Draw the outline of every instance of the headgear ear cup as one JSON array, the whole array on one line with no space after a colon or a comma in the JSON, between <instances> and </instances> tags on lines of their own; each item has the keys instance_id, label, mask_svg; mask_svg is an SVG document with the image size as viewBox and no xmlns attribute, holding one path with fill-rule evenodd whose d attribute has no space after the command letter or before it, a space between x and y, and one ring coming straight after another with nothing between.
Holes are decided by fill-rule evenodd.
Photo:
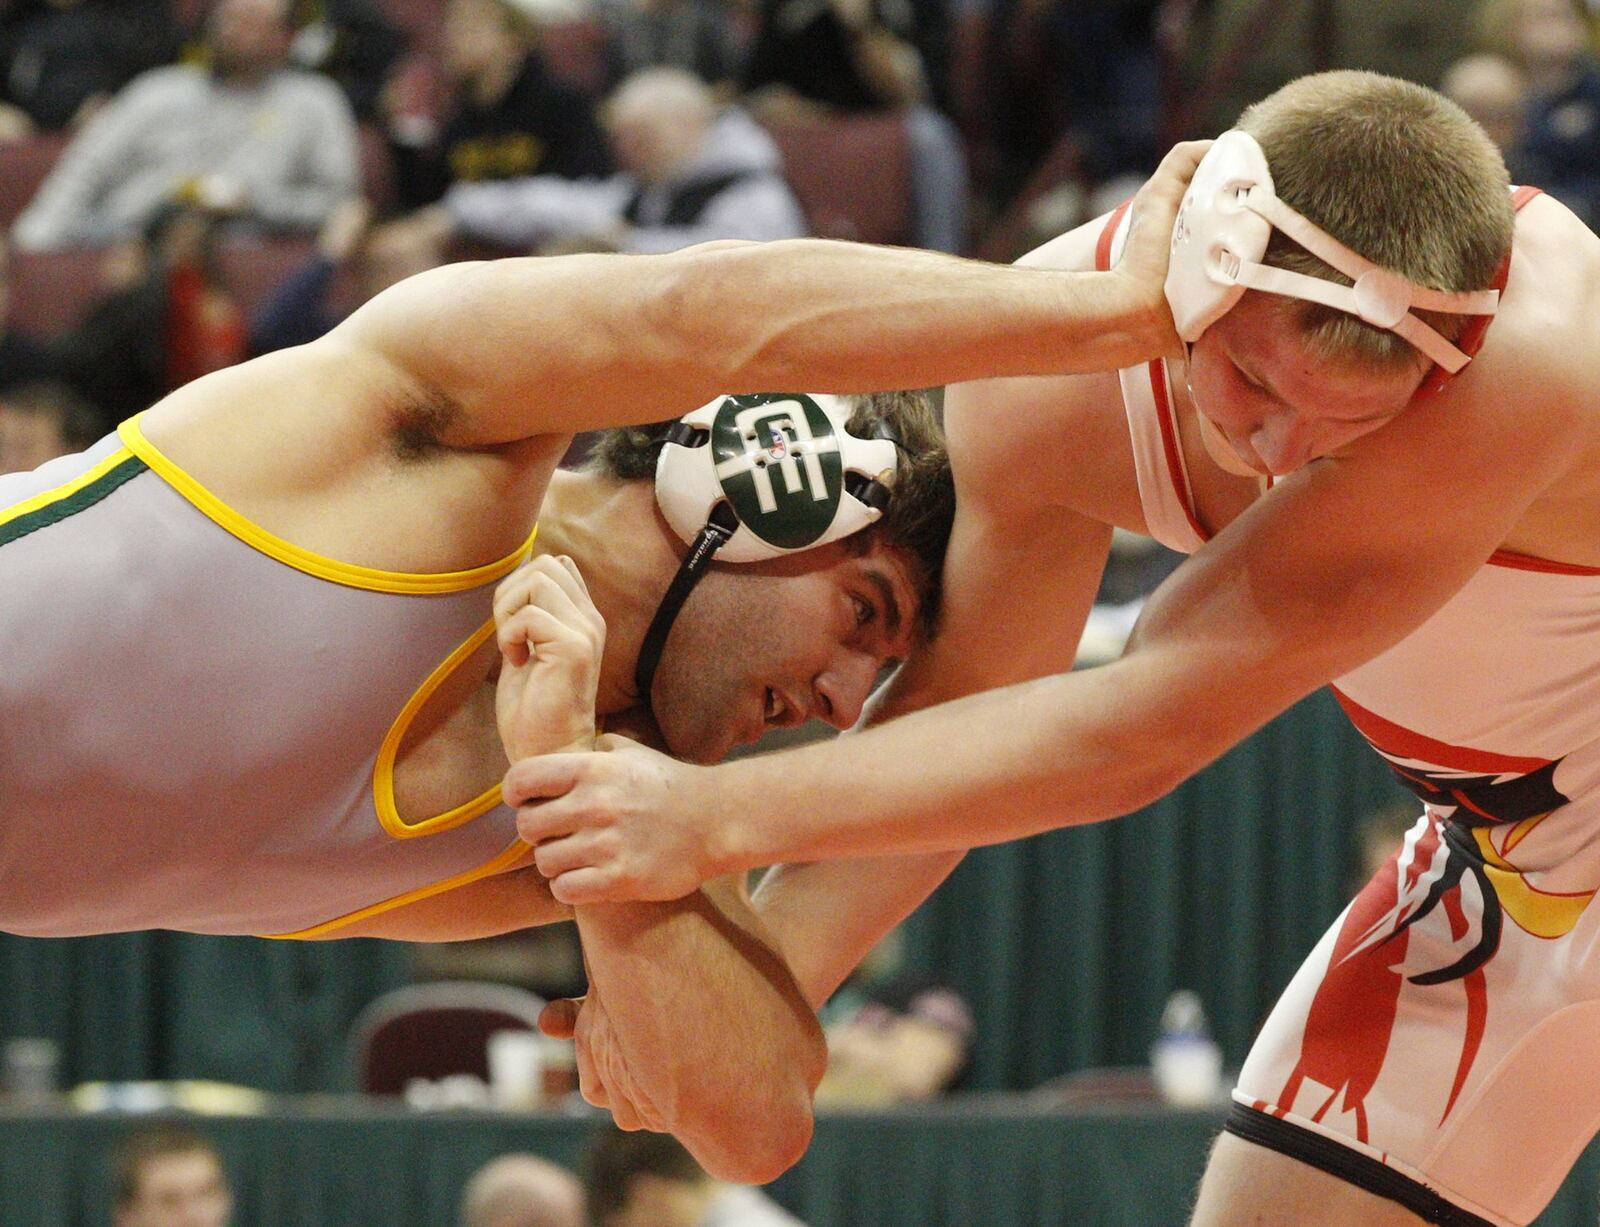
<instances>
[{"instance_id":1,"label":"headgear ear cup","mask_svg":"<svg viewBox=\"0 0 1600 1227\"><path fill-rule=\"evenodd\" d=\"M691 547L647 631L634 676L641 700L648 702L651 682L670 628L685 600L711 561L752 562L821 547L864 529L879 518L890 502L897 461L896 443L890 438L861 438L846 429L852 408L845 398L825 394L767 393L723 396L683 417L668 435L656 464L656 500L671 528Z\"/></svg>"},{"instance_id":2,"label":"headgear ear cup","mask_svg":"<svg viewBox=\"0 0 1600 1227\"><path fill-rule=\"evenodd\" d=\"M1234 306L1247 288L1313 301L1355 315L1374 326L1394 331L1447 371L1458 371L1470 358L1412 313L1412 307L1453 314L1493 315L1498 306L1497 290L1450 293L1419 286L1392 270L1383 269L1330 236L1277 198L1265 155L1252 135L1235 129L1220 136L1195 171L1175 224L1165 292L1180 339L1192 343ZM1274 227L1354 282L1353 287L1261 264Z\"/></svg>"},{"instance_id":3,"label":"headgear ear cup","mask_svg":"<svg viewBox=\"0 0 1600 1227\"><path fill-rule=\"evenodd\" d=\"M882 511L853 494L847 476L854 474L891 485L897 458L892 440L855 437L846 428L851 410L848 400L828 394L768 393L723 396L685 416L662 449L657 464L656 488L658 504L673 530L686 542L693 542L719 501L730 503L739 526L718 555L723 561L743 562L775 557L839 540L869 525Z\"/></svg>"}]
</instances>

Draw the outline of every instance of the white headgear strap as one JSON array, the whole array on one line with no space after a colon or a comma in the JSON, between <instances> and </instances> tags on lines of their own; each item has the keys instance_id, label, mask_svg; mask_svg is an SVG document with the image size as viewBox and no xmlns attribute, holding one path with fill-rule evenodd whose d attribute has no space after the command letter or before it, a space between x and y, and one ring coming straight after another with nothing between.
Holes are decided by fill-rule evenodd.
<instances>
[{"instance_id":1,"label":"white headgear strap","mask_svg":"<svg viewBox=\"0 0 1600 1227\"><path fill-rule=\"evenodd\" d=\"M1247 288L1312 301L1356 316L1373 326L1393 331L1451 374L1463 368L1471 358L1412 313L1412 307L1449 314L1494 315L1500 295L1496 290L1449 293L1418 286L1397 272L1382 268L1327 234L1277 197L1263 151L1252 136L1237 129L1221 135L1196 170L1175 225L1166 289L1180 337L1191 343L1232 307ZM1261 263L1273 226L1355 283L1351 287Z\"/></svg>"}]
</instances>

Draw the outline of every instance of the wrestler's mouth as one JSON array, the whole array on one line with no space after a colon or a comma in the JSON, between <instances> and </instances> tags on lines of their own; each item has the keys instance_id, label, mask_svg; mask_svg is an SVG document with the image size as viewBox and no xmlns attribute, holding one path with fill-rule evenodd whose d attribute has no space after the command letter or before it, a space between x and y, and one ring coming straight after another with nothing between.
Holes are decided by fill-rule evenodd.
<instances>
[{"instance_id":1,"label":"wrestler's mouth","mask_svg":"<svg viewBox=\"0 0 1600 1227\"><path fill-rule=\"evenodd\" d=\"M768 727L797 724L803 721L805 713L786 696L772 687L767 687L764 692L763 709L763 724Z\"/></svg>"}]
</instances>

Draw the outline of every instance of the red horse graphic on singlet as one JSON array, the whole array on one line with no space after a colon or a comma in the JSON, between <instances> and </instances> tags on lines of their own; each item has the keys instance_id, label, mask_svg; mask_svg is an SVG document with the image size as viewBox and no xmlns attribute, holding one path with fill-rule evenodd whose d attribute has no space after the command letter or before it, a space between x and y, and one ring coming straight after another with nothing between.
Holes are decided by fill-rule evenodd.
<instances>
[{"instance_id":1,"label":"red horse graphic on singlet","mask_svg":"<svg viewBox=\"0 0 1600 1227\"><path fill-rule=\"evenodd\" d=\"M1385 1064L1403 982L1422 988L1461 982L1466 995L1462 1049L1442 1120L1449 1117L1475 1060L1487 1020L1488 999L1485 968L1498 951L1506 914L1541 936L1557 936L1545 915L1523 924L1529 885L1489 838L1489 828L1506 829L1504 853L1568 799L1553 783L1560 761L1503 755L1437 741L1379 717L1334 690L1347 715L1407 787L1427 803L1432 822L1407 842L1354 900L1338 932L1327 969L1309 1008L1300 1057L1278 1100L1280 1114L1291 1109L1308 1080L1329 1091L1310 1117L1319 1121L1331 1110L1354 1115L1357 1139L1367 1141L1365 1101ZM1405 971L1413 928L1431 917L1443 930L1430 933L1430 942L1455 955L1435 967ZM1567 896L1555 927L1568 932L1591 895ZM1476 925L1477 940L1460 949Z\"/></svg>"}]
</instances>

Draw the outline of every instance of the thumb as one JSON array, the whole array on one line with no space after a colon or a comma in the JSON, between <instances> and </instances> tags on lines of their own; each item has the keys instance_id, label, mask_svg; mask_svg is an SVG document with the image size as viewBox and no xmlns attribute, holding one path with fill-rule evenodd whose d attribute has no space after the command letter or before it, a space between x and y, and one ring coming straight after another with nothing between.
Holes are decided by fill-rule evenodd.
<instances>
[{"instance_id":1,"label":"thumb","mask_svg":"<svg viewBox=\"0 0 1600 1227\"><path fill-rule=\"evenodd\" d=\"M516 807L530 800L547 799L564 795L576 784L586 754L564 754L538 755L520 759L511 766L503 781L502 796L507 805Z\"/></svg>"},{"instance_id":2,"label":"thumb","mask_svg":"<svg viewBox=\"0 0 1600 1227\"><path fill-rule=\"evenodd\" d=\"M569 1040L574 1038L578 1014L584 999L559 999L549 1002L541 1012L538 1021L540 1031L551 1038Z\"/></svg>"}]
</instances>

